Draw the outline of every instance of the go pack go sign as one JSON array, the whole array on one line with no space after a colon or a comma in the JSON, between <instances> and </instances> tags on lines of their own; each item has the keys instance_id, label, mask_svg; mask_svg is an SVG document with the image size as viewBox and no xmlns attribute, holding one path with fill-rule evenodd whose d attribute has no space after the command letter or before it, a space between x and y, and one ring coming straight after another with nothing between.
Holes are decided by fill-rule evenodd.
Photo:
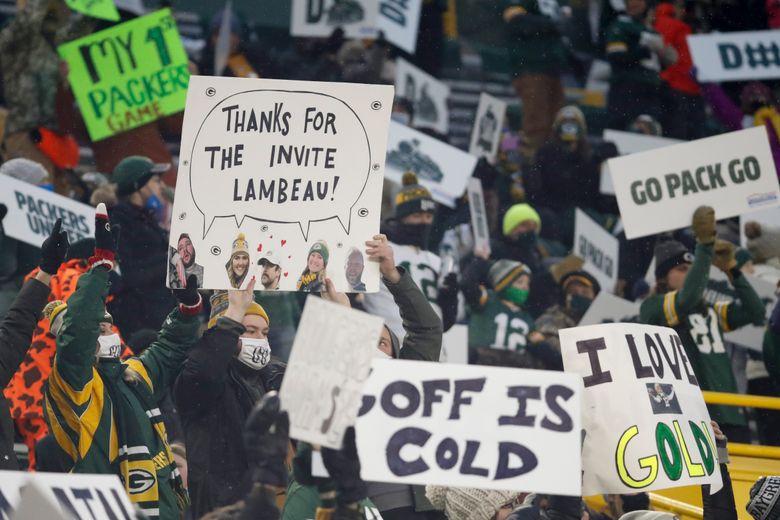
<instances>
[{"instance_id":1,"label":"go pack go sign","mask_svg":"<svg viewBox=\"0 0 780 520\"><path fill-rule=\"evenodd\" d=\"M169 9L164 9L59 46L58 51L69 67L69 80L91 138L97 141L184 110L189 79L188 58L182 45L175 21Z\"/></svg>"}]
</instances>

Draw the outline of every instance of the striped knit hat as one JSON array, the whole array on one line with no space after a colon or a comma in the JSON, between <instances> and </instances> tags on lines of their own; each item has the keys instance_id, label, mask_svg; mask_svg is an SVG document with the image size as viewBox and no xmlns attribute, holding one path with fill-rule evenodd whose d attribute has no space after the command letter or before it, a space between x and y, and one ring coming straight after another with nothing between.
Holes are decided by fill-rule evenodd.
<instances>
[{"instance_id":1,"label":"striped knit hat","mask_svg":"<svg viewBox=\"0 0 780 520\"><path fill-rule=\"evenodd\" d=\"M493 263L488 272L488 278L493 289L497 292L499 292L512 284L518 278L523 275L531 276L531 270L524 264L520 262L506 259L502 259Z\"/></svg>"}]
</instances>

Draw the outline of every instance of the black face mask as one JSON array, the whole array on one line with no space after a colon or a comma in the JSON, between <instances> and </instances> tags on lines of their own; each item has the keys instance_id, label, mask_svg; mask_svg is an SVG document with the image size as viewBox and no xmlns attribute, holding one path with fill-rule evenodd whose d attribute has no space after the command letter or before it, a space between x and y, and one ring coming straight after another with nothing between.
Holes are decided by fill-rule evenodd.
<instances>
[{"instance_id":1,"label":"black face mask","mask_svg":"<svg viewBox=\"0 0 780 520\"><path fill-rule=\"evenodd\" d=\"M391 240L400 245L409 245L418 247L424 250L428 249L429 242L432 229L432 224L405 224L398 222L392 227L392 233Z\"/></svg>"},{"instance_id":2,"label":"black face mask","mask_svg":"<svg viewBox=\"0 0 780 520\"><path fill-rule=\"evenodd\" d=\"M515 238L509 241L515 246L522 249L531 249L536 246L537 240L537 234L533 231L529 231L519 235Z\"/></svg>"}]
</instances>

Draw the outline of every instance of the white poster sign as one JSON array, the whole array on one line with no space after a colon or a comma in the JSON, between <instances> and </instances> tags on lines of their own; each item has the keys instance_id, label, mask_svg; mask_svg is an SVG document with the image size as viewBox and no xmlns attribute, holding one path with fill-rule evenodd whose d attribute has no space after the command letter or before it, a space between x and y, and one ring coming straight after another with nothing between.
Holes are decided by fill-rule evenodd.
<instances>
[{"instance_id":1,"label":"white poster sign","mask_svg":"<svg viewBox=\"0 0 780 520\"><path fill-rule=\"evenodd\" d=\"M57 219L62 217L62 230L67 231L70 243L94 236L94 208L69 198L5 175L0 175L0 203L7 207L8 213L1 223L6 236L39 247L49 235Z\"/></svg>"},{"instance_id":2,"label":"white poster sign","mask_svg":"<svg viewBox=\"0 0 780 520\"><path fill-rule=\"evenodd\" d=\"M482 91L480 95L479 104L475 116L469 148L469 153L478 157L484 157L491 163L495 162L501 138L504 118L507 106L505 102Z\"/></svg>"},{"instance_id":3,"label":"white poster sign","mask_svg":"<svg viewBox=\"0 0 780 520\"><path fill-rule=\"evenodd\" d=\"M687 39L693 61L696 67L699 81L712 82L758 80L780 78L780 33L776 30L716 33L688 35Z\"/></svg>"},{"instance_id":4,"label":"white poster sign","mask_svg":"<svg viewBox=\"0 0 780 520\"><path fill-rule=\"evenodd\" d=\"M780 188L765 129L761 126L608 160L627 239L631 239L690 226L694 209L702 204L716 208L718 220L761 209L780 205Z\"/></svg>"},{"instance_id":5,"label":"white poster sign","mask_svg":"<svg viewBox=\"0 0 780 520\"><path fill-rule=\"evenodd\" d=\"M491 250L490 243L490 238L483 192L481 181L473 176L468 179L468 188L469 204L471 219L471 225L474 238L474 248L484 250L489 254Z\"/></svg>"},{"instance_id":6,"label":"white poster sign","mask_svg":"<svg viewBox=\"0 0 780 520\"><path fill-rule=\"evenodd\" d=\"M674 144L678 144L682 142L681 140L647 135L609 129L603 131L603 140L613 142L616 146L620 155L626 155L660 148ZM609 195L614 195L615 191L607 161L602 163L600 183L600 192Z\"/></svg>"},{"instance_id":7,"label":"white poster sign","mask_svg":"<svg viewBox=\"0 0 780 520\"><path fill-rule=\"evenodd\" d=\"M427 187L436 201L451 207L455 207L455 200L463 195L468 181L472 174L477 162L477 158L461 150L397 122L391 121L387 147L387 167L384 176L401 185L403 173L410 171L416 173L421 184Z\"/></svg>"},{"instance_id":8,"label":"white poster sign","mask_svg":"<svg viewBox=\"0 0 780 520\"><path fill-rule=\"evenodd\" d=\"M583 425L585 436L582 452L583 462L583 495L636 493L682 486L712 484L715 491L722 487L714 434L699 385L680 339L675 331L664 327L619 323L564 329L559 332L565 371L579 375L584 383L583 403Z\"/></svg>"},{"instance_id":9,"label":"white poster sign","mask_svg":"<svg viewBox=\"0 0 780 520\"><path fill-rule=\"evenodd\" d=\"M379 279L377 264L366 262L362 252L365 241L378 232L387 129L393 97L392 86L195 76L190 79L181 146L181 155L171 229L168 286L177 286L187 274L197 273L201 287L211 289L245 288L253 276L257 278L256 290L320 291L325 276L331 278L341 292L377 292ZM365 268L356 276L347 276L348 266L356 252Z\"/></svg>"},{"instance_id":10,"label":"white poster sign","mask_svg":"<svg viewBox=\"0 0 780 520\"><path fill-rule=\"evenodd\" d=\"M703 297L708 304L714 304L718 302L732 302L738 299L738 294L725 273L712 266ZM724 339L748 349L761 352L763 347L763 340L766 326L757 326L748 324L724 333ZM775 291L776 285L755 276L743 274L745 278L755 290L765 307L765 316L768 320L777 302Z\"/></svg>"},{"instance_id":11,"label":"white poster sign","mask_svg":"<svg viewBox=\"0 0 780 520\"><path fill-rule=\"evenodd\" d=\"M638 322L640 304L621 298L602 290L594 300L580 321L579 326L591 325L620 322L624 323L629 322Z\"/></svg>"},{"instance_id":12,"label":"white poster sign","mask_svg":"<svg viewBox=\"0 0 780 520\"><path fill-rule=\"evenodd\" d=\"M423 0L379 0L378 27L384 34L386 40L403 50L411 54L415 53L422 4Z\"/></svg>"},{"instance_id":13,"label":"white poster sign","mask_svg":"<svg viewBox=\"0 0 780 520\"><path fill-rule=\"evenodd\" d=\"M20 490L30 483L52 504L56 504L62 513L62 518L87 518L99 520L107 520L135 518L135 511L119 478L115 475L95 475L91 474L0 471L0 502L3 506L1 510L3 518L11 517L12 513L20 504Z\"/></svg>"},{"instance_id":14,"label":"white poster sign","mask_svg":"<svg viewBox=\"0 0 780 520\"><path fill-rule=\"evenodd\" d=\"M396 60L396 70L395 81L396 95L409 101L413 104L414 110L412 125L419 128L424 127L433 129L442 134L447 134L449 126L449 114L448 101L450 93L450 89L446 84L401 58Z\"/></svg>"},{"instance_id":15,"label":"white poster sign","mask_svg":"<svg viewBox=\"0 0 780 520\"><path fill-rule=\"evenodd\" d=\"M309 297L306 301L280 391L281 406L290 413L290 437L335 449L341 449L345 429L354 424L360 407L363 384L368 376L372 359L377 356L379 338L384 323L381 318L315 297Z\"/></svg>"},{"instance_id":16,"label":"white poster sign","mask_svg":"<svg viewBox=\"0 0 780 520\"><path fill-rule=\"evenodd\" d=\"M613 292L617 282L619 259L619 244L617 239L580 209L578 207L575 213L575 226L574 253L584 260L583 269L595 277L599 282L603 291Z\"/></svg>"},{"instance_id":17,"label":"white poster sign","mask_svg":"<svg viewBox=\"0 0 780 520\"><path fill-rule=\"evenodd\" d=\"M328 37L338 28L343 28L346 38L372 38L377 35L378 5L376 0L292 0L291 21L291 32L292 36L315 37Z\"/></svg>"},{"instance_id":18,"label":"white poster sign","mask_svg":"<svg viewBox=\"0 0 780 520\"><path fill-rule=\"evenodd\" d=\"M472 487L487 489L533 490L537 492L567 495L580 495L580 383L575 375L547 371L395 360L374 360L372 372L364 388L364 402L357 423L357 444L363 478L368 481Z\"/></svg>"},{"instance_id":19,"label":"white poster sign","mask_svg":"<svg viewBox=\"0 0 780 520\"><path fill-rule=\"evenodd\" d=\"M468 325L456 324L443 334L442 343L442 347L439 361L443 363L468 364Z\"/></svg>"}]
</instances>

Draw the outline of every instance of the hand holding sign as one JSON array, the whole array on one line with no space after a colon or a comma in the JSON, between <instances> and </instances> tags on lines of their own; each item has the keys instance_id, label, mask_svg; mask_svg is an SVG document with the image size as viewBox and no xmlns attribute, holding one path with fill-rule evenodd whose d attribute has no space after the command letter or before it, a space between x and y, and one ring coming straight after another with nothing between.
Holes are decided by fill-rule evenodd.
<instances>
[{"instance_id":1,"label":"hand holding sign","mask_svg":"<svg viewBox=\"0 0 780 520\"><path fill-rule=\"evenodd\" d=\"M374 236L372 240L366 242L367 249L366 252L370 261L377 262L381 273L383 277L392 283L399 283L401 276L395 265L394 252L385 235L380 234Z\"/></svg>"}]
</instances>

